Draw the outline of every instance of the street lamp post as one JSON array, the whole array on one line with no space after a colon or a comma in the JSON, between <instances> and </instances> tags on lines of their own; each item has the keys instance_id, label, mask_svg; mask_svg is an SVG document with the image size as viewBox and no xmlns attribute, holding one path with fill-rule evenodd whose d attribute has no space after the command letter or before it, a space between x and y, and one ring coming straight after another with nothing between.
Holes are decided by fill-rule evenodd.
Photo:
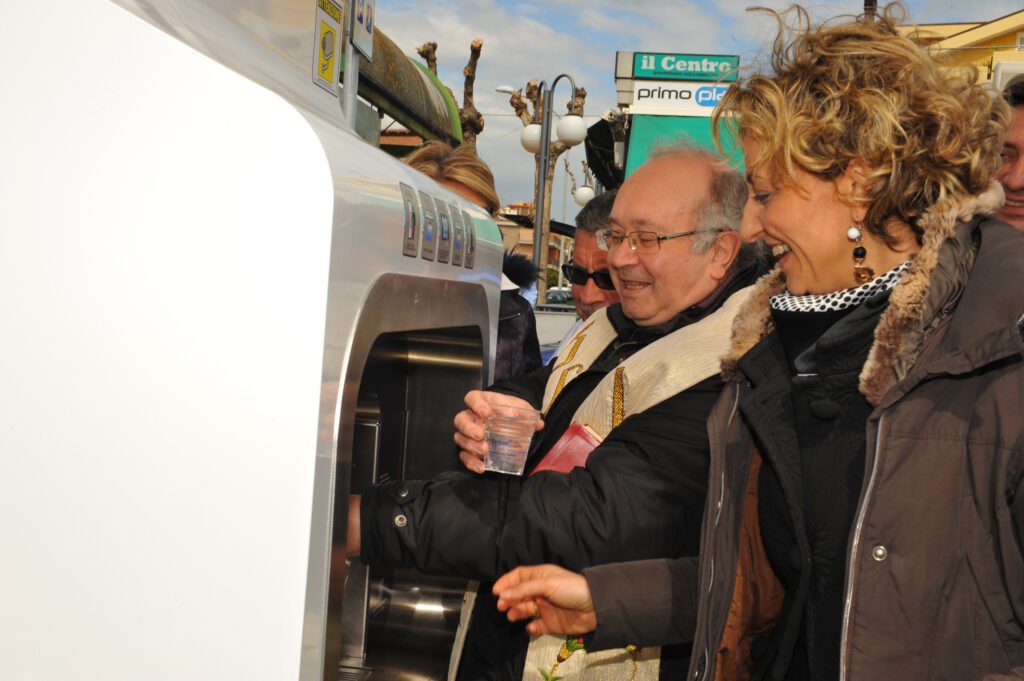
<instances>
[{"instance_id":1,"label":"street lamp post","mask_svg":"<svg viewBox=\"0 0 1024 681\"><path fill-rule=\"evenodd\" d=\"M540 82L539 89L539 97L535 111L535 122L525 127L521 139L522 144L527 150L539 155L536 181L533 256L533 263L542 271L542 277L546 277L546 244L550 215L547 185L551 171L551 143L550 139L552 110L551 102L554 90L561 78L567 78L572 88L572 97L570 111L574 110L578 90L571 76L567 74L561 74L554 79L549 88L544 80ZM580 115L571 112L559 122L556 130L559 140L569 147L574 146L586 138L586 127ZM540 289L546 289L546 279L542 278ZM540 125L536 121L536 117L540 117Z\"/></svg>"},{"instance_id":2,"label":"street lamp post","mask_svg":"<svg viewBox=\"0 0 1024 681\"><path fill-rule=\"evenodd\" d=\"M537 168L535 187L534 216L533 261L542 275L538 285L538 300L543 302L546 288L547 251L546 246L550 213L549 184L552 178L554 160L566 149L579 143L586 137L587 130L581 114L586 91L577 87L570 76L561 73L552 83L549 88L544 80L537 86L536 80L530 81L527 88L528 98L535 103L533 117L527 117L525 104L520 92L509 86L496 87L497 91L512 95L510 102L524 126L520 141L526 150L536 155ZM550 134L552 109L551 104L553 90L562 77L569 80L573 90L568 114L561 119L557 126L558 146L552 157Z\"/></svg>"}]
</instances>

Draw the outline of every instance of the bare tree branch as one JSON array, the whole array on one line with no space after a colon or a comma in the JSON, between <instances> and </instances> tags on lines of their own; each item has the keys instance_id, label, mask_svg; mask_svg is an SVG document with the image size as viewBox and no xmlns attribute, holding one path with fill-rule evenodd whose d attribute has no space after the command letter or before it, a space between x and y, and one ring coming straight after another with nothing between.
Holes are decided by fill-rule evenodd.
<instances>
[{"instance_id":1,"label":"bare tree branch","mask_svg":"<svg viewBox=\"0 0 1024 681\"><path fill-rule=\"evenodd\" d=\"M527 84L525 91L525 98L531 102L533 106L533 114L535 118L538 111L538 101L540 98L540 89L537 79L531 79Z\"/></svg>"},{"instance_id":2,"label":"bare tree branch","mask_svg":"<svg viewBox=\"0 0 1024 681\"><path fill-rule=\"evenodd\" d=\"M476 70L483 43L483 40L478 38L472 41L469 61L463 71L465 80L463 106L472 105Z\"/></svg>"},{"instance_id":3,"label":"bare tree branch","mask_svg":"<svg viewBox=\"0 0 1024 681\"><path fill-rule=\"evenodd\" d=\"M567 111L568 113L582 116L585 100L587 93L585 88L580 87L576 89L576 94L572 101L567 106Z\"/></svg>"},{"instance_id":4,"label":"bare tree branch","mask_svg":"<svg viewBox=\"0 0 1024 681\"><path fill-rule=\"evenodd\" d=\"M423 45L416 47L417 52L426 62L428 69L433 75L437 76L437 65L436 52L438 46L436 42L431 41L423 44Z\"/></svg>"},{"instance_id":5,"label":"bare tree branch","mask_svg":"<svg viewBox=\"0 0 1024 681\"><path fill-rule=\"evenodd\" d=\"M463 135L463 144L467 144L476 150L476 137L484 130L484 120L482 114L477 110L474 104L474 89L476 70L483 43L482 39L477 38L472 42L469 61L463 71L464 78L463 105L459 112L460 122Z\"/></svg>"},{"instance_id":6,"label":"bare tree branch","mask_svg":"<svg viewBox=\"0 0 1024 681\"><path fill-rule=\"evenodd\" d=\"M528 105L522 94L522 90L518 90L510 96L509 102L514 110L516 116L520 119L524 126L532 123L532 118L528 110Z\"/></svg>"}]
</instances>

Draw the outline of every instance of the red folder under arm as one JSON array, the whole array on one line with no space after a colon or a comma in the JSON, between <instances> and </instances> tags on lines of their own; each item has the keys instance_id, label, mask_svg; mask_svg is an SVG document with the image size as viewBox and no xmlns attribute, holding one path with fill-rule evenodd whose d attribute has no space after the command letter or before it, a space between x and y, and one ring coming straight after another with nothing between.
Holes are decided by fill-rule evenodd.
<instances>
[{"instance_id":1,"label":"red folder under arm","mask_svg":"<svg viewBox=\"0 0 1024 681\"><path fill-rule=\"evenodd\" d=\"M530 474L531 475L539 471L546 470L568 473L575 467L583 467L591 451L601 442L601 438L588 426L573 422Z\"/></svg>"}]
</instances>

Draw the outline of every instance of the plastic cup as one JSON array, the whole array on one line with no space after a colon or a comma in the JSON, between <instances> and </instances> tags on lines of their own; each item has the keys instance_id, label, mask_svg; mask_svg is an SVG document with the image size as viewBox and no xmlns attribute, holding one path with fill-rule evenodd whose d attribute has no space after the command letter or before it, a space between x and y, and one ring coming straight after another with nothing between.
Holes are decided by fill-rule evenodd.
<instances>
[{"instance_id":1,"label":"plastic cup","mask_svg":"<svg viewBox=\"0 0 1024 681\"><path fill-rule=\"evenodd\" d=\"M492 414L486 419L486 435L489 447L484 459L484 470L522 476L532 437L536 429L536 425L541 416L540 412L531 408L491 404Z\"/></svg>"}]
</instances>

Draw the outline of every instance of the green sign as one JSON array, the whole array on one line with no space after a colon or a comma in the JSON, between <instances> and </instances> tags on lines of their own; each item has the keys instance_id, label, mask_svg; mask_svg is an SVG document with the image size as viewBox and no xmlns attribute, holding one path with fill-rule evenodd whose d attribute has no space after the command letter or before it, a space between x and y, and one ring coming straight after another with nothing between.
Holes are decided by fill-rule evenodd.
<instances>
[{"instance_id":1,"label":"green sign","mask_svg":"<svg viewBox=\"0 0 1024 681\"><path fill-rule=\"evenodd\" d=\"M627 142L626 166L625 173L627 177L639 166L647 161L652 147L679 141L685 141L705 147L718 154L712 138L711 119L706 117L664 116L652 115L633 115ZM735 147L730 137L724 136L723 143L726 148L726 160L742 172L743 162L741 150ZM725 123L720 122L720 130Z\"/></svg>"},{"instance_id":2,"label":"green sign","mask_svg":"<svg viewBox=\"0 0 1024 681\"><path fill-rule=\"evenodd\" d=\"M739 60L738 56L718 55L698 55L651 53L639 53L634 53L633 78L641 79L666 80L736 81Z\"/></svg>"}]
</instances>

